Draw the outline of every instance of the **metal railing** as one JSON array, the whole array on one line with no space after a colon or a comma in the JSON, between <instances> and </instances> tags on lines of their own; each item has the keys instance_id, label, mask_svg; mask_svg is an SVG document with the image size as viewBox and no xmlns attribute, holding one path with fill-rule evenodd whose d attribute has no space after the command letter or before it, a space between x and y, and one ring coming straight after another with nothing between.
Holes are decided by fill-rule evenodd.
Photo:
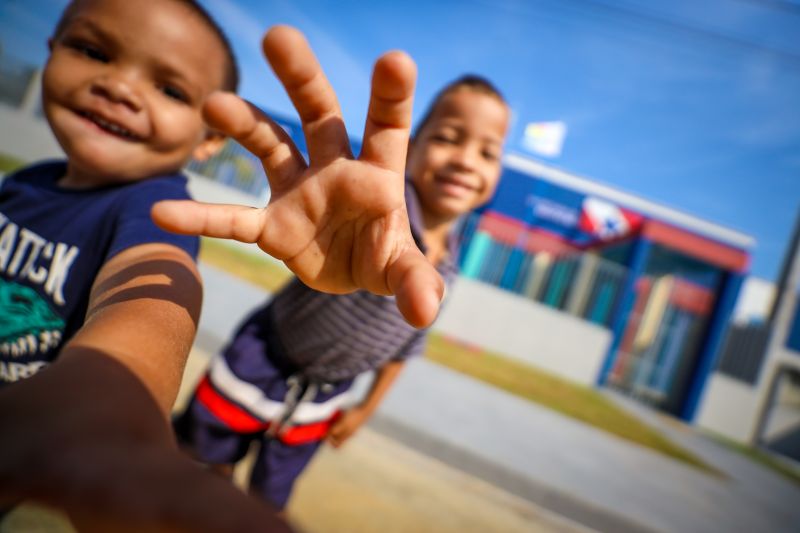
<instances>
[{"instance_id":1,"label":"metal railing","mask_svg":"<svg viewBox=\"0 0 800 533\"><path fill-rule=\"evenodd\" d=\"M222 149L212 157L205 161L192 160L186 168L191 171L210 179L260 198L266 199L269 191L269 185L263 168L259 160L235 141L228 139Z\"/></svg>"},{"instance_id":2,"label":"metal railing","mask_svg":"<svg viewBox=\"0 0 800 533\"><path fill-rule=\"evenodd\" d=\"M760 369L765 355L771 327L766 323L742 325L733 324L729 327L723 347L720 354L717 371L721 373L749 384L754 385L757 381Z\"/></svg>"}]
</instances>

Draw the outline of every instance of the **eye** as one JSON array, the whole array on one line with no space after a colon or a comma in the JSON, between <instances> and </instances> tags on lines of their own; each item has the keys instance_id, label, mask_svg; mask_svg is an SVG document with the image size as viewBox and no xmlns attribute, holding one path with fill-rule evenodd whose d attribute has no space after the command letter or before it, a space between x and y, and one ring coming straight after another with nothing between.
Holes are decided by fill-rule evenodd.
<instances>
[{"instance_id":1,"label":"eye","mask_svg":"<svg viewBox=\"0 0 800 533\"><path fill-rule=\"evenodd\" d=\"M90 59L94 61L98 61L104 63L108 63L110 60L109 56L99 47L93 44L78 40L69 40L65 42L65 46L72 49Z\"/></svg>"},{"instance_id":2,"label":"eye","mask_svg":"<svg viewBox=\"0 0 800 533\"><path fill-rule=\"evenodd\" d=\"M456 136L450 134L442 133L436 133L431 136L431 140L442 143L453 144L457 142Z\"/></svg>"},{"instance_id":3,"label":"eye","mask_svg":"<svg viewBox=\"0 0 800 533\"><path fill-rule=\"evenodd\" d=\"M498 153L491 151L485 150L482 152L482 156L485 160L493 162L497 161L499 158L499 154L496 154Z\"/></svg>"},{"instance_id":4,"label":"eye","mask_svg":"<svg viewBox=\"0 0 800 533\"><path fill-rule=\"evenodd\" d=\"M188 102L188 98L185 92L175 86L166 84L166 85L161 86L161 90L164 95L171 99L181 102L186 103Z\"/></svg>"}]
</instances>

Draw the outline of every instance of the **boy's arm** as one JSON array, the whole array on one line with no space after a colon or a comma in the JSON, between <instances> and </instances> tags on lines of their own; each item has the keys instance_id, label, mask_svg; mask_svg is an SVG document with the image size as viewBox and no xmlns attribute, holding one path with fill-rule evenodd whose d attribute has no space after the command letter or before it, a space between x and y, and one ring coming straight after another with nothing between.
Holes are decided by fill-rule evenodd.
<instances>
[{"instance_id":1,"label":"boy's arm","mask_svg":"<svg viewBox=\"0 0 800 533\"><path fill-rule=\"evenodd\" d=\"M370 418L394 383L405 365L405 359L404 360L390 361L378 370L377 370L369 391L361 404L347 411L334 423L326 437L327 442L338 448L348 439Z\"/></svg>"},{"instance_id":2,"label":"boy's arm","mask_svg":"<svg viewBox=\"0 0 800 533\"><path fill-rule=\"evenodd\" d=\"M374 68L371 96L360 156L354 159L337 98L303 35L293 28L281 26L269 30L263 41L263 52L294 104L302 122L308 148L308 163L280 126L233 94L213 94L205 106L205 117L210 126L232 137L260 159L271 183L271 201L264 209L183 202L165 202L155 205L152 218L161 226L173 232L204 235L257 243L262 250L283 261L308 286L325 292L344 293L362 288L378 294L395 294L400 312L413 326L426 327L436 317L443 290L442 279L416 246L411 235L404 197L404 169L409 137L416 69L412 59L400 52L390 52L379 59Z\"/></svg>"},{"instance_id":3,"label":"boy's arm","mask_svg":"<svg viewBox=\"0 0 800 533\"><path fill-rule=\"evenodd\" d=\"M102 269L94 284L85 325L63 349L58 361L31 378L0 390L0 503L30 498L65 510L88 530L129 531L254 531L287 529L270 511L222 480L202 470L178 452L166 417L177 391L198 318L202 299L200 279L192 260L183 250L164 244L148 244L130 248L111 259Z\"/></svg>"}]
</instances>

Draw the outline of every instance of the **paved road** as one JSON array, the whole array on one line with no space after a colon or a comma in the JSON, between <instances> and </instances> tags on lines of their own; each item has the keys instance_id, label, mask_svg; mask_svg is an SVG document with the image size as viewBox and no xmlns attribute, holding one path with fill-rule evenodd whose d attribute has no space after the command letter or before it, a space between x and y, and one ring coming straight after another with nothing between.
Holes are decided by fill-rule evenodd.
<instances>
[{"instance_id":1,"label":"paved road","mask_svg":"<svg viewBox=\"0 0 800 533\"><path fill-rule=\"evenodd\" d=\"M652 423L726 475L711 475L568 418L427 361L413 360L385 401L370 427L380 432L528 500L601 531L678 531L707 532L796 531L800 520L800 488L776 474L719 445L688 427L620 399L623 405ZM199 341L209 347L228 335L243 314L266 298L262 292L205 266L202 268L208 291Z\"/></svg>"}]
</instances>

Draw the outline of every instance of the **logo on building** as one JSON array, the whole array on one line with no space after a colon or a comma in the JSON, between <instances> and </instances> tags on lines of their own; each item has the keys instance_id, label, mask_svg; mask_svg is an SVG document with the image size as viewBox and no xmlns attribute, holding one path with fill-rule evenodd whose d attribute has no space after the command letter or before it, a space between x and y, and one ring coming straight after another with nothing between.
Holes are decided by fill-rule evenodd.
<instances>
[{"instance_id":1,"label":"logo on building","mask_svg":"<svg viewBox=\"0 0 800 533\"><path fill-rule=\"evenodd\" d=\"M567 228L572 228L577 225L579 218L579 212L574 208L544 197L532 195L528 195L525 200L526 204L531 210L534 220L545 221L551 222Z\"/></svg>"},{"instance_id":2,"label":"logo on building","mask_svg":"<svg viewBox=\"0 0 800 533\"><path fill-rule=\"evenodd\" d=\"M642 222L642 216L605 201L590 197L586 197L583 201L578 225L581 230L591 234L602 240L609 240L625 236L638 229Z\"/></svg>"}]
</instances>

